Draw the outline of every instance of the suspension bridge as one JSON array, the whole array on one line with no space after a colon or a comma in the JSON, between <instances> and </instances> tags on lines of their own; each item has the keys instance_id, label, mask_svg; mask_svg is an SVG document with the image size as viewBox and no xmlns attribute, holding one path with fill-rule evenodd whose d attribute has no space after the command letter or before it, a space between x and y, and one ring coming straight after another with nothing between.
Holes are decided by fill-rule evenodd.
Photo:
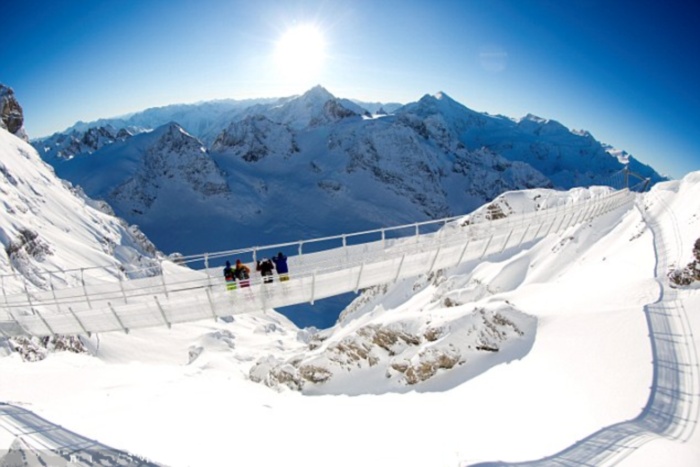
<instances>
[{"instance_id":1,"label":"suspension bridge","mask_svg":"<svg viewBox=\"0 0 700 467\"><path fill-rule=\"evenodd\" d=\"M513 249L618 209L630 209L636 196L631 190L623 189L559 206L546 207L534 212L509 215L500 219L460 222L463 216L317 239L186 257L179 261L161 260L156 270L142 272L142 278L126 280L115 265L100 271L106 279L85 281L82 269L77 280L75 272L58 271L41 274L42 283L50 285L42 289L26 285L21 292L6 294L4 286L0 314L0 336L26 335L41 336L86 334L137 329L210 319L316 301L325 298L456 266L464 262L481 259ZM250 286L228 291L220 267L210 267L211 263L227 258L248 257L255 262L263 252L275 252L282 249L296 251L288 260L291 273L290 281L264 283L261 277L251 277ZM205 266L196 270L185 265L199 262Z\"/></svg>"}]
</instances>

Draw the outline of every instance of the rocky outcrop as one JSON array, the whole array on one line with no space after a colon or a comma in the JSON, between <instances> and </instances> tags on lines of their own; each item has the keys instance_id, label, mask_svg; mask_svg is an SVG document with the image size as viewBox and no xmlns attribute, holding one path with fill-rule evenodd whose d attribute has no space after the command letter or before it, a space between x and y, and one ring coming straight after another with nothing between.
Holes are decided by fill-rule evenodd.
<instances>
[{"instance_id":1,"label":"rocky outcrop","mask_svg":"<svg viewBox=\"0 0 700 467\"><path fill-rule=\"evenodd\" d=\"M438 324L428 313L417 320L400 320L389 323L375 323L363 325L350 332L342 326L314 335L304 352L290 358L284 359L277 356L268 356L261 359L251 368L249 375L251 380L275 388L285 387L302 392L313 387L322 392L321 387L349 374L378 375L399 391L403 388L414 387L471 362L486 354L497 353L514 341L530 338L516 321L523 320L522 315L509 306L498 310L476 309Z\"/></svg>"},{"instance_id":2,"label":"rocky outcrop","mask_svg":"<svg viewBox=\"0 0 700 467\"><path fill-rule=\"evenodd\" d=\"M698 238L694 245L693 252L694 260L687 264L685 268L678 268L674 269L669 272L669 280L672 286L679 287L688 286L699 280L700 282L700 238Z\"/></svg>"},{"instance_id":3,"label":"rocky outcrop","mask_svg":"<svg viewBox=\"0 0 700 467\"><path fill-rule=\"evenodd\" d=\"M224 153L239 157L247 162L257 162L269 156L281 157L285 159L300 151L292 132L286 125L274 122L262 115L248 117L239 122L234 122L218 136L212 147L212 151Z\"/></svg>"},{"instance_id":4,"label":"rocky outcrop","mask_svg":"<svg viewBox=\"0 0 700 467\"><path fill-rule=\"evenodd\" d=\"M55 352L64 351L76 353L88 353L88 350L78 336L62 336L28 337L20 336L9 339L9 344L12 350L18 353L21 357L23 361L30 362L40 361L46 358L50 353Z\"/></svg>"},{"instance_id":5,"label":"rocky outcrop","mask_svg":"<svg viewBox=\"0 0 700 467\"><path fill-rule=\"evenodd\" d=\"M105 146L115 143L125 141L138 132L136 129L118 129L112 126L109 125L91 128L84 131L75 130L67 134L57 133L52 136L33 143L35 147L40 153L45 160L51 162L55 159L62 161L69 160L77 156L91 154Z\"/></svg>"},{"instance_id":6,"label":"rocky outcrop","mask_svg":"<svg viewBox=\"0 0 700 467\"><path fill-rule=\"evenodd\" d=\"M28 142L28 137L25 132L23 126L24 120L22 108L14 95L14 91L10 88L0 83L0 127L21 138Z\"/></svg>"}]
</instances>

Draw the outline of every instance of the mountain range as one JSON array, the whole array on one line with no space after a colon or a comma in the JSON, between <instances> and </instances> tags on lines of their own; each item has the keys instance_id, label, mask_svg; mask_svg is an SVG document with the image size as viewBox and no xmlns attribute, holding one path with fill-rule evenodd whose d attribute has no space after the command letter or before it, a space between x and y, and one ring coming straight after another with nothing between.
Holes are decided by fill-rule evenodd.
<instances>
[{"instance_id":1,"label":"mountain range","mask_svg":"<svg viewBox=\"0 0 700 467\"><path fill-rule=\"evenodd\" d=\"M423 96L418 102L368 110L359 102L335 97L320 85L297 97L253 101L220 101L152 109L120 119L109 119L78 126L32 143L60 177L82 187L89 196L107 201L119 216L140 227L163 251L187 254L223 250L348 232L467 213L506 191L539 187L565 189L606 183L625 166L656 183L665 178L627 154L624 158L583 131L572 131L557 122L529 115L518 120L474 112L443 93Z\"/></svg>"}]
</instances>

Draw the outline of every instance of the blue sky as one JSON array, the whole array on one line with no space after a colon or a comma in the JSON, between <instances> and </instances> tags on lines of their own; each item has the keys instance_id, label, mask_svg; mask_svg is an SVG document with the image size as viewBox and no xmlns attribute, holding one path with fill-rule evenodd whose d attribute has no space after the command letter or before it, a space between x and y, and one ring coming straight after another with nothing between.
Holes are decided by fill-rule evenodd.
<instances>
[{"instance_id":1,"label":"blue sky","mask_svg":"<svg viewBox=\"0 0 700 467\"><path fill-rule=\"evenodd\" d=\"M424 95L442 91L474 110L518 118L530 113L557 120L569 128L589 130L597 139L624 150L673 178L700 168L700 35L695 28L700 22L700 5L682 0L659 1L547 0L463 0L459 1L337 0L316 1L130 0L112 1L58 0L24 0L3 5L4 42L0 47L0 82L13 88L25 112L25 127L32 138L63 130L76 122L115 116L156 106L221 98L274 97L301 93L318 83L337 96L372 101L412 102ZM314 73L303 74L305 66L283 69L275 59L276 46L287 30L303 24L314 24L323 37L325 55Z\"/></svg>"}]
</instances>

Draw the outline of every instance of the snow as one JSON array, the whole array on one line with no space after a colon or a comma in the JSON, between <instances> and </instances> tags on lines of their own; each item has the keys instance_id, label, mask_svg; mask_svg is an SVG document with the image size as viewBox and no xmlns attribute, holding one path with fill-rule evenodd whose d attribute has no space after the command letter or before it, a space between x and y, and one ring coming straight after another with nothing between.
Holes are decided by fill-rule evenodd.
<instances>
[{"instance_id":1,"label":"snow","mask_svg":"<svg viewBox=\"0 0 700 467\"><path fill-rule=\"evenodd\" d=\"M505 340L499 352L463 353L467 362L414 386L402 385L367 366L350 369L324 384L308 384L299 392L282 385L271 387L250 380L250 370L262 359L272 357L280 361L318 357L326 346L310 352L307 343L319 332L299 329L273 310L208 321L120 333L107 333L84 339L91 354L55 352L40 362L23 362L19 354L7 352L0 338L0 428L0 449L9 448L17 436L32 444L37 427L23 426L2 403L28 410L52 423L54 433L66 430L168 466L230 465L383 466L469 465L486 462L562 461L587 460L576 448L603 453L608 445L584 440L597 433L614 433L616 425L640 418L651 422L658 415L645 411L650 399L655 370L647 307L657 302L677 312L667 319L686 325L672 334L679 338L676 369L689 363L675 402L687 410L662 437L646 432L627 441L636 449L618 458L624 466L696 466L700 461L700 435L697 430L699 393L697 351L700 322L700 287L672 290L663 275L669 266L687 264L692 258L692 246L698 236L700 171L677 181L658 184L627 213L614 212L513 252L444 271L443 277L405 280L359 303L331 329L322 331L325 346L342 340L368 325L395 326L414 331L428 324L447 327L453 346L463 345L476 310L503 310L525 334ZM89 237L95 226L116 239L127 233L122 225L80 201L57 181L26 144L0 130L0 146L5 172L18 180L33 180L35 197L24 181L13 205L47 197L52 209L0 218L5 235L13 239L18 221L40 223L43 238L58 252L45 263L29 260L36 269L116 262ZM557 193L546 190L505 194L499 204L523 212L548 195L546 203L561 203L590 195L591 189ZM387 368L392 359L381 355L378 368ZM11 181L1 187L10 194ZM457 305L445 306L446 297Z\"/></svg>"}]
</instances>

